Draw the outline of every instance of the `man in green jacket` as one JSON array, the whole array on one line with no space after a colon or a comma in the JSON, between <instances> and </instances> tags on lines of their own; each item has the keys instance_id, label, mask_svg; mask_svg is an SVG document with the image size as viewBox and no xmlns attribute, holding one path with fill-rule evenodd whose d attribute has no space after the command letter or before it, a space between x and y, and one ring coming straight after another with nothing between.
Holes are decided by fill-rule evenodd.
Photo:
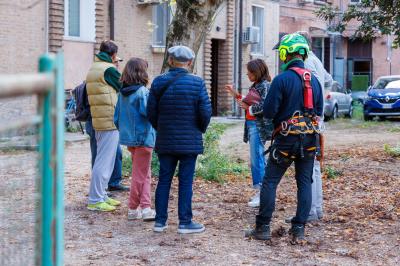
<instances>
[{"instance_id":1,"label":"man in green jacket","mask_svg":"<svg viewBox=\"0 0 400 266\"><path fill-rule=\"evenodd\" d=\"M86 84L88 97L92 119L92 124L95 131L95 135L97 147L97 153L92 170L91 182L90 184L88 209L100 211L114 211L120 202L107 196L106 192L106 188L113 171L117 150L119 143L119 134L113 122L114 112L117 100L117 93L121 86L119 80L120 74L113 63L117 57L118 47L113 41L102 41L100 48L100 53L96 55L95 60L86 77Z\"/></svg>"}]
</instances>

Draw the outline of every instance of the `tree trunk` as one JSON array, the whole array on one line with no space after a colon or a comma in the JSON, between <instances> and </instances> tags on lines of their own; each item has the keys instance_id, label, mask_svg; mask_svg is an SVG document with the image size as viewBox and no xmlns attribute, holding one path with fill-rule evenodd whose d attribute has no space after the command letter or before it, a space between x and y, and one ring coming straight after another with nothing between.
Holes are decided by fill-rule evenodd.
<instances>
[{"instance_id":1,"label":"tree trunk","mask_svg":"<svg viewBox=\"0 0 400 266\"><path fill-rule=\"evenodd\" d=\"M210 29L214 21L218 8L225 0L176 0L176 11L168 31L166 39L166 48L164 56L164 60L161 72L162 74L168 67L168 61L167 63L168 56L167 49L176 45L184 45L190 47L197 56L197 54L206 34ZM192 64L192 71L195 64Z\"/></svg>"}]
</instances>

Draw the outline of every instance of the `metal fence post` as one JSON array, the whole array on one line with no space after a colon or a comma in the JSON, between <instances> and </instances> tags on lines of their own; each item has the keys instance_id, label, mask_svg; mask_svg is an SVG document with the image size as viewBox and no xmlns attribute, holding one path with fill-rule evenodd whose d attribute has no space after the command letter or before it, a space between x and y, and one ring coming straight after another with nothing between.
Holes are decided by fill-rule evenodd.
<instances>
[{"instance_id":1,"label":"metal fence post","mask_svg":"<svg viewBox=\"0 0 400 266\"><path fill-rule=\"evenodd\" d=\"M55 191L56 194L55 199L55 218L56 228L55 232L56 234L55 238L56 244L55 249L55 265L59 266L63 265L64 239L63 237L64 233L64 134L65 130L64 115L64 101L65 96L63 75L64 71L64 60L63 53L59 52L56 58L56 64L55 73L56 77L55 82L55 104L56 112L55 117L56 135L55 154L53 154L53 159L55 159L55 180L56 184Z\"/></svg>"},{"instance_id":2,"label":"metal fence post","mask_svg":"<svg viewBox=\"0 0 400 266\"><path fill-rule=\"evenodd\" d=\"M39 246L40 252L40 258L36 261L42 265L46 266L48 265L52 265L52 249L53 245L52 240L52 235L53 207L53 170L51 166L51 158L53 141L52 136L51 102L52 92L47 92L43 97L41 112L42 116L42 123L40 129L40 151L39 166L41 179L39 188L40 190L40 213L39 217L41 217L39 222L40 238L40 242ZM54 66L54 59L49 55L42 55L39 60L39 72L52 73Z\"/></svg>"}]
</instances>

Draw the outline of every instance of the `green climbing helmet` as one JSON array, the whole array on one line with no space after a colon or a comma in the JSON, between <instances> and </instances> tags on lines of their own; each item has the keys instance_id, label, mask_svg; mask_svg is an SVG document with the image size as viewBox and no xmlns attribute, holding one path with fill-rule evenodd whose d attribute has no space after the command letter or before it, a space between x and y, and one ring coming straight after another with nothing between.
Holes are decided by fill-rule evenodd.
<instances>
[{"instance_id":1,"label":"green climbing helmet","mask_svg":"<svg viewBox=\"0 0 400 266\"><path fill-rule=\"evenodd\" d=\"M302 35L295 33L291 34L288 34L282 37L278 48L281 61L285 61L287 59L287 55L293 53L300 53L298 54L307 56L309 53L309 46L307 41Z\"/></svg>"}]
</instances>

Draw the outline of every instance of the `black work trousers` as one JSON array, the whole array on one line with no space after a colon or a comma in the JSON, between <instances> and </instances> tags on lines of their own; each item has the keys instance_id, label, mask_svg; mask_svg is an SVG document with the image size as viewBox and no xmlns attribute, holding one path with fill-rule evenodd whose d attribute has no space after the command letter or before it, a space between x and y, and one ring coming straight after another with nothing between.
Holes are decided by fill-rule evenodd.
<instances>
[{"instance_id":1,"label":"black work trousers","mask_svg":"<svg viewBox=\"0 0 400 266\"><path fill-rule=\"evenodd\" d=\"M259 214L256 217L256 225L261 225L270 223L275 207L276 191L279 182L289 166L294 162L295 166L295 177L297 185L297 208L296 215L292 221L293 224L305 224L307 220L311 207L312 196L311 187L314 162L315 154L315 150L306 151L315 146L315 135L304 135L301 145L300 136L296 135L283 136L279 135L272 146L266 168L261 190ZM304 157L301 156L301 149L303 149ZM291 158L292 155L296 158Z\"/></svg>"}]
</instances>

